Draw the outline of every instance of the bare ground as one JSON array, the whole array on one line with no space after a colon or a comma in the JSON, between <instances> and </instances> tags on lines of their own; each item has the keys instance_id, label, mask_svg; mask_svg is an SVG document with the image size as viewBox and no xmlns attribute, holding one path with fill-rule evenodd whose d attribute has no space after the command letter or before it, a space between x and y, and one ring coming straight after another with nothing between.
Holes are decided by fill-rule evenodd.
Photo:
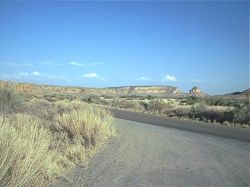
<instances>
[{"instance_id":1,"label":"bare ground","mask_svg":"<svg viewBox=\"0 0 250 187\"><path fill-rule=\"evenodd\" d=\"M117 130L118 136L109 141L106 147L95 156L90 162L87 168L78 167L69 175L59 180L55 186L65 187L68 186L108 187L129 186L225 186L249 186L249 143L247 142L220 137L175 129L134 122L120 119L115 119L114 126Z\"/></svg>"}]
</instances>

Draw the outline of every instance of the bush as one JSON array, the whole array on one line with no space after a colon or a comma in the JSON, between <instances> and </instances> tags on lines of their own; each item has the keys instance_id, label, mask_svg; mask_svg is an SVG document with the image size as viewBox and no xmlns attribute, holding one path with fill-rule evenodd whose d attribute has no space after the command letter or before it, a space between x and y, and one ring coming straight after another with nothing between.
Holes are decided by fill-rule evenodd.
<instances>
[{"instance_id":1,"label":"bush","mask_svg":"<svg viewBox=\"0 0 250 187\"><path fill-rule=\"evenodd\" d=\"M169 104L162 102L164 101L156 100L152 100L148 103L147 110L150 112L161 114L165 114L168 113L170 106Z\"/></svg>"},{"instance_id":2,"label":"bush","mask_svg":"<svg viewBox=\"0 0 250 187\"><path fill-rule=\"evenodd\" d=\"M132 100L140 98L140 96L136 95L121 95L120 98L123 98L128 100Z\"/></svg>"},{"instance_id":3,"label":"bush","mask_svg":"<svg viewBox=\"0 0 250 187\"><path fill-rule=\"evenodd\" d=\"M206 111L205 105L202 103L197 103L199 104L194 104L191 108L190 115L191 113L191 117L196 118L197 118L197 117L201 119L204 115L204 114Z\"/></svg>"},{"instance_id":4,"label":"bush","mask_svg":"<svg viewBox=\"0 0 250 187\"><path fill-rule=\"evenodd\" d=\"M225 126L230 126L230 123L227 121L225 121L221 124Z\"/></svg>"},{"instance_id":5,"label":"bush","mask_svg":"<svg viewBox=\"0 0 250 187\"><path fill-rule=\"evenodd\" d=\"M39 99L37 99L31 102L27 103L25 110L28 113L35 116L39 117L39 118L44 120L49 121L51 122L56 114L57 114L57 112L55 108L55 104L52 103L47 101L48 100Z\"/></svg>"},{"instance_id":6,"label":"bush","mask_svg":"<svg viewBox=\"0 0 250 187\"><path fill-rule=\"evenodd\" d=\"M73 102L69 103L60 101L61 102L50 103L44 100L40 100L35 102L31 102L28 106L31 106L30 110L26 109L26 114L20 114L10 115L6 117L0 116L0 186L30 186L39 185L55 178L63 174L76 165L86 165L86 159L96 151L99 146L103 145L114 132L111 127L112 117L110 113L105 109L99 108L80 102Z\"/></svg>"},{"instance_id":7,"label":"bush","mask_svg":"<svg viewBox=\"0 0 250 187\"><path fill-rule=\"evenodd\" d=\"M146 98L146 99L151 100L155 99L156 97L151 95L147 95Z\"/></svg>"},{"instance_id":8,"label":"bush","mask_svg":"<svg viewBox=\"0 0 250 187\"><path fill-rule=\"evenodd\" d=\"M117 107L130 110L137 111L144 111L144 107L140 104L141 103L137 101L133 101L122 99L114 99L111 104L113 107Z\"/></svg>"},{"instance_id":9,"label":"bush","mask_svg":"<svg viewBox=\"0 0 250 187\"><path fill-rule=\"evenodd\" d=\"M220 97L206 97L208 98L203 98L202 101L206 104L212 106L232 106L237 107L239 105L248 103L249 105L249 101L247 100L231 99L227 99Z\"/></svg>"},{"instance_id":10,"label":"bush","mask_svg":"<svg viewBox=\"0 0 250 187\"><path fill-rule=\"evenodd\" d=\"M65 100L72 101L77 98L77 96L72 94L64 94L55 93L51 94L46 94L42 97L45 99L50 102L60 101Z\"/></svg>"},{"instance_id":11,"label":"bush","mask_svg":"<svg viewBox=\"0 0 250 187\"><path fill-rule=\"evenodd\" d=\"M175 117L173 116L180 117L188 117L190 114L190 109L176 108L178 109L173 110L171 115L169 116Z\"/></svg>"},{"instance_id":12,"label":"bush","mask_svg":"<svg viewBox=\"0 0 250 187\"><path fill-rule=\"evenodd\" d=\"M25 112L32 115L36 116L43 120L51 123L52 122L53 122L55 116L58 114L62 115L64 113L72 111L76 106L73 105L74 102L68 103L65 101L59 101L53 102L53 103L43 99L36 99L31 102L27 103L26 107L25 108Z\"/></svg>"},{"instance_id":13,"label":"bush","mask_svg":"<svg viewBox=\"0 0 250 187\"><path fill-rule=\"evenodd\" d=\"M58 163L59 161L57 156L58 154L56 150L52 150L49 148L53 138L50 132L44 128L40 127L40 122L38 118L34 117L24 114L18 114L14 116L15 120L8 118L0 117L0 186L4 187L9 186L29 186L37 184L42 182L45 180L52 179L59 175L63 168L62 169Z\"/></svg>"},{"instance_id":14,"label":"bush","mask_svg":"<svg viewBox=\"0 0 250 187\"><path fill-rule=\"evenodd\" d=\"M2 114L6 115L20 111L21 111L22 105L22 98L16 93L14 89L12 89L9 87L2 87L4 88L0 88L0 114Z\"/></svg>"},{"instance_id":15,"label":"bush","mask_svg":"<svg viewBox=\"0 0 250 187\"><path fill-rule=\"evenodd\" d=\"M100 99L99 98L98 96L94 95L86 95L80 99L83 101L89 103L93 103L98 104Z\"/></svg>"},{"instance_id":16,"label":"bush","mask_svg":"<svg viewBox=\"0 0 250 187\"><path fill-rule=\"evenodd\" d=\"M185 100L186 104L191 105L193 105L197 103L201 102L201 98L199 97L193 96L189 96L188 98L187 96L186 102Z\"/></svg>"},{"instance_id":17,"label":"bush","mask_svg":"<svg viewBox=\"0 0 250 187\"><path fill-rule=\"evenodd\" d=\"M67 133L68 137L72 140L75 139L80 140L81 144L88 148L96 146L100 143L104 143L111 134L111 129L110 125L113 119L108 111L104 109L100 109L87 104L84 104L80 109L76 109L68 113L64 113L61 115L57 115L55 118L56 123L55 124L55 129L60 132L62 131Z\"/></svg>"},{"instance_id":18,"label":"bush","mask_svg":"<svg viewBox=\"0 0 250 187\"><path fill-rule=\"evenodd\" d=\"M250 118L249 115L249 106L244 104L240 104L242 105L238 105L232 112L233 112L234 120L237 122L245 123L249 123Z\"/></svg>"}]
</instances>

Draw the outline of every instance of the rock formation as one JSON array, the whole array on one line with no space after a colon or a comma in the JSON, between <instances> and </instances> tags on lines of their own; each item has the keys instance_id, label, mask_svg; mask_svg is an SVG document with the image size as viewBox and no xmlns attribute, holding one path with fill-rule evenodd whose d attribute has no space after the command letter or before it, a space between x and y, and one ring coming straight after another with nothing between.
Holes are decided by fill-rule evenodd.
<instances>
[{"instance_id":1,"label":"rock formation","mask_svg":"<svg viewBox=\"0 0 250 187\"><path fill-rule=\"evenodd\" d=\"M199 87L195 86L190 90L189 94L192 96L195 96L200 97L201 96L205 96L205 94L203 93Z\"/></svg>"}]
</instances>

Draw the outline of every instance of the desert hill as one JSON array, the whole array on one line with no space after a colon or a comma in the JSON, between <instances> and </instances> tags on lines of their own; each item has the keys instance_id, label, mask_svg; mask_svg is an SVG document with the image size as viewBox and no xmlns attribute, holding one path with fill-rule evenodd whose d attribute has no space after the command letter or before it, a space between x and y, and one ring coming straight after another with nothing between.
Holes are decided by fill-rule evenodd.
<instances>
[{"instance_id":1,"label":"desert hill","mask_svg":"<svg viewBox=\"0 0 250 187\"><path fill-rule=\"evenodd\" d=\"M3 87L8 84L10 86L17 90L22 92L34 94L38 96L42 95L46 93L54 94L52 93L67 94L83 94L102 95L121 96L132 95L145 96L149 95L158 96L164 96L175 97L184 95L177 87L169 86L127 86L117 87L95 88L77 87L55 86L41 85L37 84L23 83L18 83L7 81L0 81L0 87Z\"/></svg>"},{"instance_id":2,"label":"desert hill","mask_svg":"<svg viewBox=\"0 0 250 187\"><path fill-rule=\"evenodd\" d=\"M95 95L100 96L104 95L113 96L148 96L148 95L160 97L181 97L192 96L201 97L208 96L208 94L204 93L199 87L195 86L187 93L182 92L179 88L172 86L161 86L163 85L155 86L156 85L148 86L124 86L116 87L94 88L83 87L63 86L57 86L45 85L26 83L20 83L9 81L0 80L0 87L3 87L7 85L21 92L30 94L37 97L41 97L47 94L51 94L82 95ZM226 99L249 99L250 93L250 89L240 92L235 92L223 95L216 95L211 97L222 97Z\"/></svg>"},{"instance_id":3,"label":"desert hill","mask_svg":"<svg viewBox=\"0 0 250 187\"><path fill-rule=\"evenodd\" d=\"M220 96L228 99L250 99L250 88L247 89L247 90L240 92L239 91L237 92L230 93L228 94L222 95Z\"/></svg>"},{"instance_id":4,"label":"desert hill","mask_svg":"<svg viewBox=\"0 0 250 187\"><path fill-rule=\"evenodd\" d=\"M118 96L128 96L130 95L145 96L149 95L161 97L176 97L195 96L200 97L209 96L196 86L191 89L189 93L182 92L179 88L172 86L163 86L161 85L157 86L151 85L153 86L125 86L115 87L95 88L79 87L63 86L59 86L43 85L27 83L20 83L9 81L0 80L0 87L5 87L3 86L9 85L18 91L31 94L38 97L42 96L46 94L66 94L70 95L73 94L80 95L78 94L92 95L103 96L101 95ZM222 95L217 95L212 97L221 97L229 99L249 99L250 93L250 89L240 92L236 92L228 94Z\"/></svg>"}]
</instances>

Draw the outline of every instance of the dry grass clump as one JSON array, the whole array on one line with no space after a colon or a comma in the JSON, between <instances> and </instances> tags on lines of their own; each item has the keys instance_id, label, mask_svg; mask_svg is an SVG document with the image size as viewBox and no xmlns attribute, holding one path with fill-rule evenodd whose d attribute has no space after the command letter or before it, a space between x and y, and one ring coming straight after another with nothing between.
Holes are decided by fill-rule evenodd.
<instances>
[{"instance_id":1,"label":"dry grass clump","mask_svg":"<svg viewBox=\"0 0 250 187\"><path fill-rule=\"evenodd\" d=\"M74 109L73 106L72 102L60 101L54 102L50 102L46 100L42 99L35 99L30 102L26 104L25 112L38 117L39 118L44 120L42 121L46 121L46 123L50 123L53 122L54 118L57 114L60 114L72 111Z\"/></svg>"},{"instance_id":2,"label":"dry grass clump","mask_svg":"<svg viewBox=\"0 0 250 187\"><path fill-rule=\"evenodd\" d=\"M55 118L55 122L54 126L57 131L62 132L62 131L67 133L70 139L77 139L86 147L93 147L97 146L101 143L105 142L112 132L110 125L112 121L112 116L107 110L94 107L88 104L82 104L78 110L77 108L70 112L57 115ZM98 115L98 118L94 117Z\"/></svg>"},{"instance_id":3,"label":"dry grass clump","mask_svg":"<svg viewBox=\"0 0 250 187\"><path fill-rule=\"evenodd\" d=\"M62 101L53 103L48 102L44 100L37 100L29 103L21 103L26 106L19 113L6 110L7 103L3 105L6 108L1 108L0 119L0 187L17 186L33 186L47 183L66 173L70 169L77 165L85 165L89 157L115 133L111 127L112 119L111 114L105 109L98 108L82 102L66 102ZM10 101L15 101L15 98L10 98Z\"/></svg>"},{"instance_id":4,"label":"dry grass clump","mask_svg":"<svg viewBox=\"0 0 250 187\"><path fill-rule=\"evenodd\" d=\"M57 157L58 153L57 150L50 149L50 145L53 140L52 134L46 129L40 126L40 121L38 118L24 114L17 114L12 118L8 118L0 117L0 163L0 186L6 187L7 186L24 186L33 185L41 183L45 180L53 179L59 175L63 169L60 165Z\"/></svg>"},{"instance_id":5,"label":"dry grass clump","mask_svg":"<svg viewBox=\"0 0 250 187\"><path fill-rule=\"evenodd\" d=\"M0 113L4 115L7 115L11 113L20 111L22 107L22 98L15 92L10 88L10 87L6 86L2 88L0 88Z\"/></svg>"},{"instance_id":6,"label":"dry grass clump","mask_svg":"<svg viewBox=\"0 0 250 187\"><path fill-rule=\"evenodd\" d=\"M168 103L163 102L165 101L159 100L152 100L148 103L147 110L150 112L160 114L168 114L171 108L170 104Z\"/></svg>"},{"instance_id":7,"label":"dry grass clump","mask_svg":"<svg viewBox=\"0 0 250 187\"><path fill-rule=\"evenodd\" d=\"M133 101L124 99L116 99L112 100L111 106L125 109L135 111L140 111L138 112L144 111L144 107L137 101Z\"/></svg>"}]
</instances>

